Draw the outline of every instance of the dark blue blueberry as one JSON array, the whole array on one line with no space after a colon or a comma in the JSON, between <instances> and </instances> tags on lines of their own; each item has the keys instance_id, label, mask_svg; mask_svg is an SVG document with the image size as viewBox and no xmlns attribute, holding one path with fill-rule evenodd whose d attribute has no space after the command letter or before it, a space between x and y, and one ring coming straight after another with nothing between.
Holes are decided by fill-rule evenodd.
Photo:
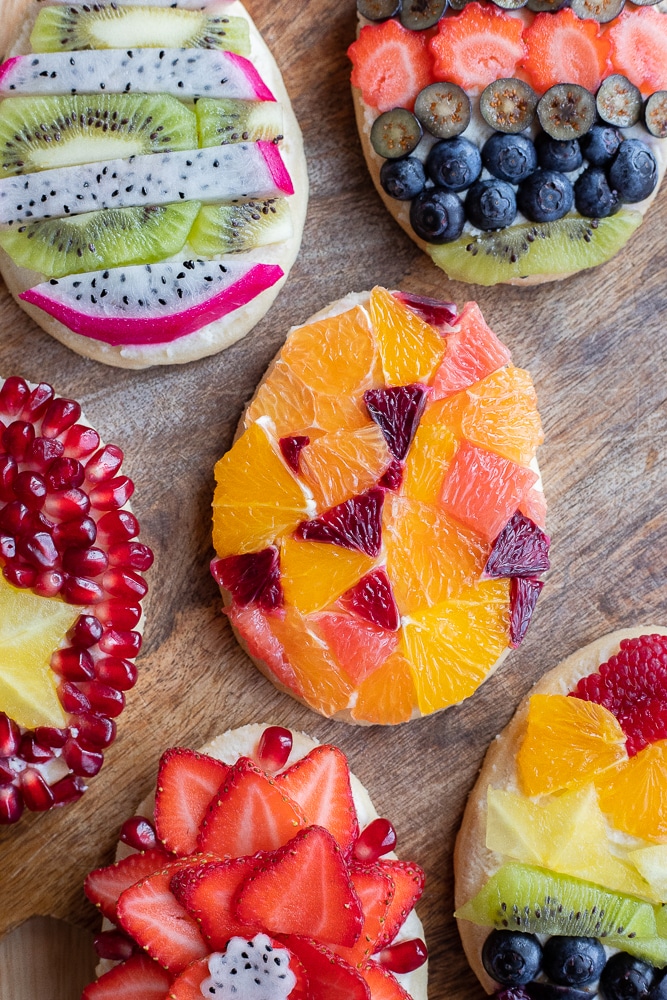
<instances>
[{"instance_id":1,"label":"dark blue blueberry","mask_svg":"<svg viewBox=\"0 0 667 1000\"><path fill-rule=\"evenodd\" d=\"M530 1000L592 1000L592 993L586 990L581 990L574 987L559 985L552 983L538 980L530 983L523 987L529 999Z\"/></svg>"},{"instance_id":2,"label":"dark blue blueberry","mask_svg":"<svg viewBox=\"0 0 667 1000\"><path fill-rule=\"evenodd\" d=\"M537 136L535 143L539 165L546 170L553 170L565 173L578 169L582 165L583 159L578 139L566 140L558 140L551 138L547 133L543 132Z\"/></svg>"},{"instance_id":3,"label":"dark blue blueberry","mask_svg":"<svg viewBox=\"0 0 667 1000\"><path fill-rule=\"evenodd\" d=\"M554 935L547 940L543 949L543 970L549 979L557 984L565 986L580 986L598 980L606 961L605 950L597 938Z\"/></svg>"},{"instance_id":4,"label":"dark blue blueberry","mask_svg":"<svg viewBox=\"0 0 667 1000\"><path fill-rule=\"evenodd\" d=\"M608 125L595 124L581 140L581 148L585 157L592 166L602 166L611 161L616 154L622 141L622 136L618 129Z\"/></svg>"},{"instance_id":5,"label":"dark blue blueberry","mask_svg":"<svg viewBox=\"0 0 667 1000\"><path fill-rule=\"evenodd\" d=\"M441 140L432 147L426 162L426 171L437 187L443 187L449 190L458 192L468 188L480 175L482 168L481 154L476 144L460 136L454 138Z\"/></svg>"},{"instance_id":6,"label":"dark blue blueberry","mask_svg":"<svg viewBox=\"0 0 667 1000\"><path fill-rule=\"evenodd\" d=\"M424 168L422 163L417 157L408 157L403 159L393 160L386 160L381 167L380 180L383 190L393 198L400 200L411 200L423 191L426 181Z\"/></svg>"},{"instance_id":7,"label":"dark blue blueberry","mask_svg":"<svg viewBox=\"0 0 667 1000\"><path fill-rule=\"evenodd\" d=\"M482 163L493 176L510 183L517 184L528 177L537 167L537 156L533 142L525 136L520 134L508 134L497 132L487 140L482 149Z\"/></svg>"},{"instance_id":8,"label":"dark blue blueberry","mask_svg":"<svg viewBox=\"0 0 667 1000\"><path fill-rule=\"evenodd\" d=\"M599 991L606 1000L643 1000L649 996L654 972L652 966L624 952L618 952L609 959L600 976Z\"/></svg>"},{"instance_id":9,"label":"dark blue blueberry","mask_svg":"<svg viewBox=\"0 0 667 1000\"><path fill-rule=\"evenodd\" d=\"M529 983L540 972L542 957L542 949L536 935L506 930L494 930L487 937L482 950L482 963L489 976L502 985L519 985Z\"/></svg>"},{"instance_id":10,"label":"dark blue blueberry","mask_svg":"<svg viewBox=\"0 0 667 1000\"><path fill-rule=\"evenodd\" d=\"M484 231L499 229L511 225L515 218L517 210L515 191L507 182L493 178L478 181L468 190L465 201L465 209L468 220L476 227Z\"/></svg>"},{"instance_id":11,"label":"dark blue blueberry","mask_svg":"<svg viewBox=\"0 0 667 1000\"><path fill-rule=\"evenodd\" d=\"M438 188L425 189L425 190L413 200L410 209L410 222L417 236L429 243L440 244L454 241L461 235L465 221L464 206L455 194Z\"/></svg>"},{"instance_id":12,"label":"dark blue blueberry","mask_svg":"<svg viewBox=\"0 0 667 1000\"><path fill-rule=\"evenodd\" d=\"M658 978L656 978L651 988L649 995L649 1000L667 1000L667 973L663 972Z\"/></svg>"},{"instance_id":13,"label":"dark blue blueberry","mask_svg":"<svg viewBox=\"0 0 667 1000\"><path fill-rule=\"evenodd\" d=\"M519 186L517 201L520 210L529 220L537 222L548 222L560 219L572 209L574 201L574 194L572 185L566 176L553 170L538 170Z\"/></svg>"},{"instance_id":14,"label":"dark blue blueberry","mask_svg":"<svg viewBox=\"0 0 667 1000\"><path fill-rule=\"evenodd\" d=\"M634 203L643 200L653 191L657 183L658 175L657 163L653 154L647 145L640 140L633 139L623 141L608 171L610 184L617 190L621 201Z\"/></svg>"},{"instance_id":15,"label":"dark blue blueberry","mask_svg":"<svg viewBox=\"0 0 667 1000\"><path fill-rule=\"evenodd\" d=\"M611 188L604 170L599 167L589 167L578 177L574 185L575 207L581 215L593 218L604 218L613 214L619 209L621 204L616 191Z\"/></svg>"}]
</instances>

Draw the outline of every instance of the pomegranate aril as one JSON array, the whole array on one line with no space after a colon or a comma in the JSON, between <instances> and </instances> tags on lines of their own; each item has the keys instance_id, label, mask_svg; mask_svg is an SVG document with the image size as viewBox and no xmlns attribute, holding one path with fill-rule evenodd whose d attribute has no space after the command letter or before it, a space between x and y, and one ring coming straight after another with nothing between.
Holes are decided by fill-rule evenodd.
<instances>
[{"instance_id":1,"label":"pomegranate aril","mask_svg":"<svg viewBox=\"0 0 667 1000\"><path fill-rule=\"evenodd\" d=\"M68 736L67 730L50 727L37 727L34 732L35 739L43 747L50 747L56 749L61 749L66 743Z\"/></svg>"},{"instance_id":2,"label":"pomegranate aril","mask_svg":"<svg viewBox=\"0 0 667 1000\"><path fill-rule=\"evenodd\" d=\"M0 512L0 530L16 538L29 528L30 524L30 512L26 506L15 499L14 501L7 504Z\"/></svg>"},{"instance_id":3,"label":"pomegranate aril","mask_svg":"<svg viewBox=\"0 0 667 1000\"><path fill-rule=\"evenodd\" d=\"M91 777L98 773L102 766L104 759L104 755L100 752L88 750L84 749L75 739L69 739L63 750L63 756L67 765L74 774L83 777Z\"/></svg>"},{"instance_id":4,"label":"pomegranate aril","mask_svg":"<svg viewBox=\"0 0 667 1000\"><path fill-rule=\"evenodd\" d=\"M29 768L22 772L20 780L20 784L24 802L26 807L33 811L45 811L51 808L54 803L54 794L41 775L35 770Z\"/></svg>"},{"instance_id":5,"label":"pomegranate aril","mask_svg":"<svg viewBox=\"0 0 667 1000\"><path fill-rule=\"evenodd\" d=\"M21 412L21 417L26 420L34 421L41 417L49 404L55 395L53 388L47 383L39 383L35 388L31 390Z\"/></svg>"},{"instance_id":6,"label":"pomegranate aril","mask_svg":"<svg viewBox=\"0 0 667 1000\"><path fill-rule=\"evenodd\" d=\"M95 542L97 534L97 528L94 520L89 517L80 517L56 525L53 530L53 538L56 545L61 552L71 548L87 548Z\"/></svg>"},{"instance_id":7,"label":"pomegranate aril","mask_svg":"<svg viewBox=\"0 0 667 1000\"><path fill-rule=\"evenodd\" d=\"M82 424L75 424L67 432L64 439L65 445L65 450L70 457L80 459L85 458L90 455L100 447L100 437L96 430L91 427L86 427Z\"/></svg>"},{"instance_id":8,"label":"pomegranate aril","mask_svg":"<svg viewBox=\"0 0 667 1000\"><path fill-rule=\"evenodd\" d=\"M28 385L22 378L13 376L6 379L0 389L0 414L12 417L17 416L20 414L29 397L30 393Z\"/></svg>"},{"instance_id":9,"label":"pomegranate aril","mask_svg":"<svg viewBox=\"0 0 667 1000\"><path fill-rule=\"evenodd\" d=\"M54 796L54 803L57 805L63 805L71 803L78 800L83 794L86 789L86 785L81 778L73 774L69 774L51 786L51 790Z\"/></svg>"},{"instance_id":10,"label":"pomegranate aril","mask_svg":"<svg viewBox=\"0 0 667 1000\"><path fill-rule=\"evenodd\" d=\"M28 471L23 471L18 473L14 481L14 493L17 499L24 504L31 510L40 510L43 508L47 494L46 484L43 478L39 474Z\"/></svg>"},{"instance_id":11,"label":"pomegranate aril","mask_svg":"<svg viewBox=\"0 0 667 1000\"><path fill-rule=\"evenodd\" d=\"M81 408L77 402L62 398L56 398L50 403L42 420L42 436L49 438L54 438L60 435L74 424L80 418Z\"/></svg>"},{"instance_id":12,"label":"pomegranate aril","mask_svg":"<svg viewBox=\"0 0 667 1000\"><path fill-rule=\"evenodd\" d=\"M104 482L112 478L120 468L124 457L121 449L115 445L109 444L92 456L86 464L85 474L88 481L95 484Z\"/></svg>"},{"instance_id":13,"label":"pomegranate aril","mask_svg":"<svg viewBox=\"0 0 667 1000\"><path fill-rule=\"evenodd\" d=\"M274 772L284 767L292 750L293 740L291 730L281 727L273 726L265 729L260 738L257 753L257 760L261 767L268 771Z\"/></svg>"},{"instance_id":14,"label":"pomegranate aril","mask_svg":"<svg viewBox=\"0 0 667 1000\"><path fill-rule=\"evenodd\" d=\"M75 518L80 518L88 514L91 504L90 499L86 493L77 488L73 488L61 492L47 494L44 504L44 510L50 516L65 521Z\"/></svg>"},{"instance_id":15,"label":"pomegranate aril","mask_svg":"<svg viewBox=\"0 0 667 1000\"><path fill-rule=\"evenodd\" d=\"M120 831L119 839L129 846L134 848L139 851L149 850L157 847L157 838L155 829L149 820L145 817L136 815L126 820L123 824Z\"/></svg>"},{"instance_id":16,"label":"pomegranate aril","mask_svg":"<svg viewBox=\"0 0 667 1000\"><path fill-rule=\"evenodd\" d=\"M104 626L122 629L131 629L141 620L141 606L137 603L129 603L123 599L113 598L104 601L96 606L96 615Z\"/></svg>"},{"instance_id":17,"label":"pomegranate aril","mask_svg":"<svg viewBox=\"0 0 667 1000\"><path fill-rule=\"evenodd\" d=\"M0 825L8 825L17 822L20 818L24 809L23 799L20 790L14 785L0 786Z\"/></svg>"},{"instance_id":18,"label":"pomegranate aril","mask_svg":"<svg viewBox=\"0 0 667 1000\"><path fill-rule=\"evenodd\" d=\"M370 823L361 833L353 845L353 856L358 861L371 864L394 849L397 842L396 832L392 824L387 819L377 818Z\"/></svg>"},{"instance_id":19,"label":"pomegranate aril","mask_svg":"<svg viewBox=\"0 0 667 1000\"><path fill-rule=\"evenodd\" d=\"M63 555L63 566L65 571L75 576L96 577L102 574L108 567L108 557L104 551L96 547L85 548L67 548Z\"/></svg>"},{"instance_id":20,"label":"pomegranate aril","mask_svg":"<svg viewBox=\"0 0 667 1000\"><path fill-rule=\"evenodd\" d=\"M309 436L294 436L292 437L282 437L279 441L279 446L284 459L288 466L297 474L300 472L300 456L301 452L310 442Z\"/></svg>"},{"instance_id":21,"label":"pomegranate aril","mask_svg":"<svg viewBox=\"0 0 667 1000\"><path fill-rule=\"evenodd\" d=\"M83 614L79 617L71 628L67 633L67 637L71 645L80 649L87 649L99 642L103 632L103 626L96 616Z\"/></svg>"},{"instance_id":22,"label":"pomegranate aril","mask_svg":"<svg viewBox=\"0 0 667 1000\"><path fill-rule=\"evenodd\" d=\"M38 574L32 589L39 596L50 598L57 596L62 588L65 578L64 574L58 570L54 569L42 571Z\"/></svg>"},{"instance_id":23,"label":"pomegranate aril","mask_svg":"<svg viewBox=\"0 0 667 1000\"><path fill-rule=\"evenodd\" d=\"M42 437L37 437L30 446L26 455L25 462L28 468L36 472L44 473L51 463L58 459L62 456L64 449L63 444L57 439L50 439Z\"/></svg>"},{"instance_id":24,"label":"pomegranate aril","mask_svg":"<svg viewBox=\"0 0 667 1000\"><path fill-rule=\"evenodd\" d=\"M61 457L54 460L49 466L45 476L47 488L51 491L62 491L71 488L79 487L84 482L84 470L80 462L73 458Z\"/></svg>"},{"instance_id":25,"label":"pomegranate aril","mask_svg":"<svg viewBox=\"0 0 667 1000\"><path fill-rule=\"evenodd\" d=\"M108 555L110 566L123 566L140 571L146 571L152 566L154 559L153 552L148 546L141 543L130 541L114 543L109 549Z\"/></svg>"},{"instance_id":26,"label":"pomegranate aril","mask_svg":"<svg viewBox=\"0 0 667 1000\"><path fill-rule=\"evenodd\" d=\"M37 740L35 734L25 733L22 738L19 747L19 756L28 763L42 763L53 758L54 754L52 749L47 746L42 746Z\"/></svg>"},{"instance_id":27,"label":"pomegranate aril","mask_svg":"<svg viewBox=\"0 0 667 1000\"><path fill-rule=\"evenodd\" d=\"M536 606L540 591L544 585L543 581L528 577L512 577L510 581L510 645L516 649L523 641Z\"/></svg>"},{"instance_id":28,"label":"pomegranate aril","mask_svg":"<svg viewBox=\"0 0 667 1000\"><path fill-rule=\"evenodd\" d=\"M124 695L116 689L97 680L93 680L80 683L79 687L88 700L93 709L97 712L101 712L110 717L114 718L120 715L125 703Z\"/></svg>"},{"instance_id":29,"label":"pomegranate aril","mask_svg":"<svg viewBox=\"0 0 667 1000\"><path fill-rule=\"evenodd\" d=\"M25 561L39 570L46 569L52 569L58 561L58 552L50 534L44 531L24 536L18 540L17 552Z\"/></svg>"},{"instance_id":30,"label":"pomegranate aril","mask_svg":"<svg viewBox=\"0 0 667 1000\"><path fill-rule=\"evenodd\" d=\"M90 703L87 697L79 688L75 683L65 680L58 687L58 693L61 704L64 710L69 713L76 713L89 711L91 707Z\"/></svg>"},{"instance_id":31,"label":"pomegranate aril","mask_svg":"<svg viewBox=\"0 0 667 1000\"><path fill-rule=\"evenodd\" d=\"M402 292L395 292L394 296L427 323L436 327L446 326L450 327L455 324L458 317L455 303L444 302L410 293Z\"/></svg>"},{"instance_id":32,"label":"pomegranate aril","mask_svg":"<svg viewBox=\"0 0 667 1000\"><path fill-rule=\"evenodd\" d=\"M135 949L135 945L131 938L117 930L110 930L101 932L94 937L94 948L98 956L102 959L113 961L124 961L131 957Z\"/></svg>"},{"instance_id":33,"label":"pomegranate aril","mask_svg":"<svg viewBox=\"0 0 667 1000\"><path fill-rule=\"evenodd\" d=\"M403 481L404 469L404 463L396 459L391 462L378 482L378 485L383 488L394 491L399 489Z\"/></svg>"},{"instance_id":34,"label":"pomegranate aril","mask_svg":"<svg viewBox=\"0 0 667 1000\"><path fill-rule=\"evenodd\" d=\"M140 633L133 631L118 631L114 629L108 629L104 633L99 643L100 650L106 654L121 658L133 658L138 654L141 648L142 640Z\"/></svg>"},{"instance_id":35,"label":"pomegranate aril","mask_svg":"<svg viewBox=\"0 0 667 1000\"><path fill-rule=\"evenodd\" d=\"M409 385L397 386L367 390L364 394L364 401L371 419L378 425L394 458L402 461L406 456L417 428L426 403L428 389L423 385L417 383Z\"/></svg>"},{"instance_id":36,"label":"pomegranate aril","mask_svg":"<svg viewBox=\"0 0 667 1000\"><path fill-rule=\"evenodd\" d=\"M67 603L79 605L93 605L101 601L104 595L103 590L93 581L84 577L67 576L61 592L63 597Z\"/></svg>"},{"instance_id":37,"label":"pomegranate aril","mask_svg":"<svg viewBox=\"0 0 667 1000\"><path fill-rule=\"evenodd\" d=\"M97 524L98 536L103 537L109 546L113 543L132 539L139 534L139 524L135 516L128 511L111 511L101 517Z\"/></svg>"},{"instance_id":38,"label":"pomegranate aril","mask_svg":"<svg viewBox=\"0 0 667 1000\"><path fill-rule=\"evenodd\" d=\"M16 755L21 737L20 729L16 723L4 713L0 712L0 757L10 757Z\"/></svg>"},{"instance_id":39,"label":"pomegranate aril","mask_svg":"<svg viewBox=\"0 0 667 1000\"><path fill-rule=\"evenodd\" d=\"M95 675L94 663L90 654L83 649L65 648L57 650L51 657L51 669L67 680L76 681L93 679Z\"/></svg>"},{"instance_id":40,"label":"pomegranate aril","mask_svg":"<svg viewBox=\"0 0 667 1000\"><path fill-rule=\"evenodd\" d=\"M12 535L0 534L0 558L6 561L13 559L16 554L16 542Z\"/></svg>"},{"instance_id":41,"label":"pomegranate aril","mask_svg":"<svg viewBox=\"0 0 667 1000\"><path fill-rule=\"evenodd\" d=\"M2 441L7 453L18 461L22 461L26 456L27 452L35 437L35 433L33 425L24 421L14 421L5 429L2 435Z\"/></svg>"},{"instance_id":42,"label":"pomegranate aril","mask_svg":"<svg viewBox=\"0 0 667 1000\"><path fill-rule=\"evenodd\" d=\"M8 763L3 763L2 759L0 759L0 786L2 786L13 783L16 777L16 773L9 767Z\"/></svg>"},{"instance_id":43,"label":"pomegranate aril","mask_svg":"<svg viewBox=\"0 0 667 1000\"><path fill-rule=\"evenodd\" d=\"M106 748L114 741L116 734L116 725L111 719L92 713L83 713L72 717L71 722L72 731L81 747L96 752Z\"/></svg>"},{"instance_id":44,"label":"pomegranate aril","mask_svg":"<svg viewBox=\"0 0 667 1000\"><path fill-rule=\"evenodd\" d=\"M295 532L297 538L333 543L346 548L360 551L374 557L380 554L381 544L382 511L384 500L384 490L377 488L372 488L364 493L356 496L324 512L316 518L299 523Z\"/></svg>"},{"instance_id":45,"label":"pomegranate aril","mask_svg":"<svg viewBox=\"0 0 667 1000\"><path fill-rule=\"evenodd\" d=\"M14 500L14 494L13 487L18 471L18 467L15 459L8 455L4 455L0 457L0 500L6 501L10 501Z\"/></svg>"},{"instance_id":46,"label":"pomegranate aril","mask_svg":"<svg viewBox=\"0 0 667 1000\"><path fill-rule=\"evenodd\" d=\"M109 657L97 661L95 668L97 679L120 691L130 690L136 682L138 673L135 664L130 661L117 658Z\"/></svg>"},{"instance_id":47,"label":"pomegranate aril","mask_svg":"<svg viewBox=\"0 0 667 1000\"><path fill-rule=\"evenodd\" d=\"M425 943L419 939L410 939L383 949L375 958L382 967L394 973L406 974L415 970L420 967L426 962L428 955Z\"/></svg>"},{"instance_id":48,"label":"pomegranate aril","mask_svg":"<svg viewBox=\"0 0 667 1000\"><path fill-rule=\"evenodd\" d=\"M125 476L121 476L96 485L90 492L90 500L93 507L97 510L111 511L119 509L125 505L134 492L134 482Z\"/></svg>"},{"instance_id":49,"label":"pomegranate aril","mask_svg":"<svg viewBox=\"0 0 667 1000\"><path fill-rule=\"evenodd\" d=\"M255 603L266 610L281 606L283 602L283 593L280 581L279 550L271 545L261 551L212 560L210 568L215 580L222 587L230 591L235 603L240 606L246 606Z\"/></svg>"},{"instance_id":50,"label":"pomegranate aril","mask_svg":"<svg viewBox=\"0 0 667 1000\"><path fill-rule=\"evenodd\" d=\"M33 587L37 578L37 572L34 568L15 564L6 564L3 569L3 575L8 582L14 586L21 589L29 589Z\"/></svg>"},{"instance_id":51,"label":"pomegranate aril","mask_svg":"<svg viewBox=\"0 0 667 1000\"><path fill-rule=\"evenodd\" d=\"M146 593L148 589L147 585L141 576L131 571L118 568L114 568L107 571L103 578L103 586L111 597L141 599Z\"/></svg>"}]
</instances>

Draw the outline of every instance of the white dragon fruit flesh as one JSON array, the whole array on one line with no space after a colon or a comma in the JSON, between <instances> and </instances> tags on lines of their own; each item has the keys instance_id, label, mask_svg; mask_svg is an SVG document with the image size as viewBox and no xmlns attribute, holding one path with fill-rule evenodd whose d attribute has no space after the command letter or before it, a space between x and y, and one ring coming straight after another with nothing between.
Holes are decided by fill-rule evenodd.
<instances>
[{"instance_id":1,"label":"white dragon fruit flesh","mask_svg":"<svg viewBox=\"0 0 667 1000\"><path fill-rule=\"evenodd\" d=\"M209 957L208 964L210 976L201 983L200 989L202 996L212 1000L286 1000L296 985L296 978L289 966L290 954L287 950L274 947L268 935L258 934L251 940L239 937L231 937L225 953L214 953Z\"/></svg>"}]
</instances>

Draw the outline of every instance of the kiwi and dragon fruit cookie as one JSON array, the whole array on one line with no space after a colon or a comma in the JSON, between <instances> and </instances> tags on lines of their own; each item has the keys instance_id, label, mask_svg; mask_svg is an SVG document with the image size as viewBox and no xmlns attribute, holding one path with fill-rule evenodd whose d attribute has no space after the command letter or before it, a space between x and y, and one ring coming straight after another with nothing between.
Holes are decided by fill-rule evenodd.
<instances>
[{"instance_id":1,"label":"kiwi and dragon fruit cookie","mask_svg":"<svg viewBox=\"0 0 667 1000\"><path fill-rule=\"evenodd\" d=\"M499 283L530 284L562 278L610 259L637 229L657 192L667 161L667 14L658 7L615 0L507 0L446 3L441 0L358 0L359 35L349 50L357 122L365 157L377 190L394 218L450 278L488 285Z\"/></svg>"},{"instance_id":2,"label":"kiwi and dragon fruit cookie","mask_svg":"<svg viewBox=\"0 0 667 1000\"><path fill-rule=\"evenodd\" d=\"M89 873L84 892L105 916L105 928L97 937L98 979L85 989L82 1000L201 1000L205 998L261 1000L427 1000L427 953L422 925L413 908L422 895L425 874L417 865L395 858L396 834L391 823L377 814L366 790L350 771L345 755L334 745L320 745L302 733L255 724L228 731L197 752L181 747L168 749L161 758L155 792L121 828L116 863Z\"/></svg>"},{"instance_id":3,"label":"kiwi and dragon fruit cookie","mask_svg":"<svg viewBox=\"0 0 667 1000\"><path fill-rule=\"evenodd\" d=\"M124 455L118 445L104 444L75 401L57 396L47 383L32 385L18 377L0 378L0 676L0 825L18 822L24 810L43 811L78 800L102 766L106 749L115 740L117 719L138 676L134 660L141 647L143 621L141 603L148 589L142 574L154 561L150 548L138 541L139 525L128 504L135 485L121 470Z\"/></svg>"},{"instance_id":4,"label":"kiwi and dragon fruit cookie","mask_svg":"<svg viewBox=\"0 0 667 1000\"><path fill-rule=\"evenodd\" d=\"M220 351L246 334L261 319L282 286L298 252L306 210L308 185L301 135L279 71L269 51L241 3L228 0L89 4L35 3L11 3L8 15L22 13L21 30L4 48L10 55L0 70L0 269L15 300L47 331L81 354L114 365L133 368L188 361Z\"/></svg>"},{"instance_id":5,"label":"kiwi and dragon fruit cookie","mask_svg":"<svg viewBox=\"0 0 667 1000\"><path fill-rule=\"evenodd\" d=\"M550 672L533 688L504 732L493 742L466 808L455 851L456 903L460 934L471 965L487 992L506 1000L663 1000L667 993L667 641L667 629L647 626L613 633L579 650Z\"/></svg>"}]
</instances>

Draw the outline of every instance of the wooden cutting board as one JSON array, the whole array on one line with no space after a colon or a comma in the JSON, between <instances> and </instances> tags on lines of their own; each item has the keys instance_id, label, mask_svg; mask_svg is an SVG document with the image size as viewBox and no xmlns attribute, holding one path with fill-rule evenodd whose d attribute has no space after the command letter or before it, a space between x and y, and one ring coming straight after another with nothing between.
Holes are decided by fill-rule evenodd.
<instances>
[{"instance_id":1,"label":"wooden cutting board","mask_svg":"<svg viewBox=\"0 0 667 1000\"><path fill-rule=\"evenodd\" d=\"M666 267L667 193L658 198L651 218L616 261L566 281L530 289L482 289L448 282L386 214L368 178L356 136L345 50L355 36L354 0L246 2L281 66L305 136L312 191L301 257L272 310L251 335L222 354L184 367L125 372L82 359L38 330L0 288L0 372L53 383L59 393L77 396L106 439L122 445L136 488L134 505L155 555L140 676L101 775L78 804L46 815L29 815L17 827L0 830L0 935L35 914L56 916L87 932L98 926L98 916L82 895L82 879L90 869L112 860L118 826L150 788L161 751L169 744L199 745L224 728L261 720L298 727L342 747L379 807L397 825L400 854L424 865L429 879L420 909L431 954L430 997L474 1000L483 994L463 957L452 912L452 849L464 804L488 745L533 682L566 655L607 630L642 622L667 622L667 515L663 492L667 473L667 296ZM230 444L240 412L289 328L347 291L367 289L375 283L462 302L474 295L518 365L530 369L538 391L547 438L540 459L550 509L553 567L526 642L473 698L457 709L394 729L354 728L326 721L273 689L240 651L220 611L220 600L208 571L213 463ZM78 948L46 922L0 944L1 1000L76 1000L80 990L75 968L85 968L87 942ZM73 976L56 987L58 968ZM3 18L12 5L2 0Z\"/></svg>"}]
</instances>

